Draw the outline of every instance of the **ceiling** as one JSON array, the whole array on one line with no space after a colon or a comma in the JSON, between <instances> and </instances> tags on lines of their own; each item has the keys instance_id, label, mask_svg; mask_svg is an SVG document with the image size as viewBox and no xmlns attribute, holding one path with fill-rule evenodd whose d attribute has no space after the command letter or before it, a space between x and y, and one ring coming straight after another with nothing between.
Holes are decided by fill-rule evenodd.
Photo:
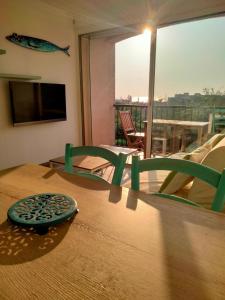
<instances>
[{"instance_id":1,"label":"ceiling","mask_svg":"<svg viewBox=\"0 0 225 300\"><path fill-rule=\"evenodd\" d=\"M169 23L195 17L222 12L225 12L225 0L65 0L41 0L41 1L61 10L75 20L76 27L80 33L84 33L133 24L143 23L146 21L151 23L162 24Z\"/></svg>"}]
</instances>

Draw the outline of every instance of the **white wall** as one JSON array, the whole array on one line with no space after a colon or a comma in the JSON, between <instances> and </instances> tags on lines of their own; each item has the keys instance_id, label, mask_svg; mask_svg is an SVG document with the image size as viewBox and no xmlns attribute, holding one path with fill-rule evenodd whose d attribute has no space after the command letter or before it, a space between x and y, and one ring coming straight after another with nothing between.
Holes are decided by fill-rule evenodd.
<instances>
[{"instance_id":1,"label":"white wall","mask_svg":"<svg viewBox=\"0 0 225 300\"><path fill-rule=\"evenodd\" d=\"M61 11L55 9L37 0L33 1L27 0L0 0L0 48L5 49L8 53L0 56L0 73L8 73L32 75L38 75L42 76L42 82L62 83L66 84L67 112L67 121L57 122L19 127L13 127L12 123L8 87L8 81L0 79L0 169L2 169L29 162L42 163L47 161L51 158L63 155L65 143L70 142L76 145L80 144L81 138L79 90L78 69L78 45L74 26L71 19L62 14ZM14 32L25 35L42 38L63 47L70 45L70 58L60 51L49 53L40 52L20 47L6 40L4 37Z\"/></svg>"},{"instance_id":2,"label":"white wall","mask_svg":"<svg viewBox=\"0 0 225 300\"><path fill-rule=\"evenodd\" d=\"M102 144L115 145L115 114L113 105L115 101L115 48L114 43L109 41L106 39L91 39L90 56L90 63L91 85L91 100L92 122L92 139L93 145L98 145Z\"/></svg>"}]
</instances>

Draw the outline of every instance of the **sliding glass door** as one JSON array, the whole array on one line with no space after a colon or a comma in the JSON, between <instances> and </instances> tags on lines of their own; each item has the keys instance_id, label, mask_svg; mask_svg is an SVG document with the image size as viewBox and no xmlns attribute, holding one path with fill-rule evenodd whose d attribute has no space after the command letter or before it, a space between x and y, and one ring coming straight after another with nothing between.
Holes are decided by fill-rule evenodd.
<instances>
[{"instance_id":1,"label":"sliding glass door","mask_svg":"<svg viewBox=\"0 0 225 300\"><path fill-rule=\"evenodd\" d=\"M136 132L144 134L145 126L147 118L148 100L149 72L150 50L151 31L149 29L145 29L142 33L130 38L121 40L115 44L115 122L116 126L115 135L115 141L117 145L128 146L132 143L135 145L135 138L131 136L127 137L124 133L125 129L123 125L120 121L120 111L126 111L130 113L133 123L133 128ZM132 132L131 127L127 130Z\"/></svg>"}]
</instances>

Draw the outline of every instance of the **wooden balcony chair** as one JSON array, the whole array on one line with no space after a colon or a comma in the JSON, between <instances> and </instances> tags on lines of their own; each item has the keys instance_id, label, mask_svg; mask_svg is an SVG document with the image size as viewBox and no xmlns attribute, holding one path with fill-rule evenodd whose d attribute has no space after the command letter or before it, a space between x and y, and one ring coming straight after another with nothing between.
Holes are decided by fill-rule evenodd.
<instances>
[{"instance_id":1,"label":"wooden balcony chair","mask_svg":"<svg viewBox=\"0 0 225 300\"><path fill-rule=\"evenodd\" d=\"M128 147L141 149L142 151L144 148L144 132L137 132L133 121L132 116L130 111L119 111L119 115L121 123L122 128L127 142Z\"/></svg>"},{"instance_id":2,"label":"wooden balcony chair","mask_svg":"<svg viewBox=\"0 0 225 300\"><path fill-rule=\"evenodd\" d=\"M157 158L140 160L138 156L133 156L132 162L131 175L131 185L132 189L138 191L139 189L139 180L140 172L158 170L168 170L175 171L187 174L196 177L212 186L216 188L216 193L212 202L211 209L215 211L221 211L224 209L225 199L225 188L224 190L225 182L225 168L222 173L203 165L193 162L187 160L167 158ZM187 204L195 206L200 206L200 205L187 199L175 195L159 193L153 193L159 196L168 200L173 200Z\"/></svg>"},{"instance_id":3,"label":"wooden balcony chair","mask_svg":"<svg viewBox=\"0 0 225 300\"><path fill-rule=\"evenodd\" d=\"M115 167L111 183L115 185L120 185L121 183L122 178L125 165L127 157L127 155L123 153L116 154L110 150L105 148L94 146L83 146L75 147L74 148L72 144L66 144L65 153L65 171L69 173L74 173L80 176L88 177L88 178L100 181L102 181L106 182L107 181L97 174L83 171L74 171L73 166L73 162L72 158L75 156L87 156L100 157L104 159L109 162L109 163Z\"/></svg>"}]
</instances>

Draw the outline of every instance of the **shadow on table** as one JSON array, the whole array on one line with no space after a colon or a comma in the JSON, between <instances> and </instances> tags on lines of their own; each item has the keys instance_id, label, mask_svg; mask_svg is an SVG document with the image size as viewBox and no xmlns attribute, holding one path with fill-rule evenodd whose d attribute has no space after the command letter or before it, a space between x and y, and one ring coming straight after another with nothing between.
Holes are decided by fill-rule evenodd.
<instances>
[{"instance_id":1,"label":"shadow on table","mask_svg":"<svg viewBox=\"0 0 225 300\"><path fill-rule=\"evenodd\" d=\"M3 222L0 226L0 265L9 265L18 264L33 260L46 254L52 250L62 241L68 230L73 219L72 217L71 219L59 225L50 227L48 233L44 235L40 235L32 228L24 228L13 224L8 221Z\"/></svg>"},{"instance_id":2,"label":"shadow on table","mask_svg":"<svg viewBox=\"0 0 225 300\"><path fill-rule=\"evenodd\" d=\"M186 206L180 203L154 196L154 198L150 199L151 195L144 194L129 190L126 204L127 208L134 210L139 209L138 206L143 204L143 202L147 204L157 211L162 241L162 247L160 250L163 254L163 259L165 267L165 277L168 285L169 299L211 299L208 290L208 285L204 268L205 263L199 259L200 253L204 253L204 249L209 249L210 246L207 239L206 231L205 229L200 237L200 230L196 236L193 228L198 229L199 226L208 228L210 230L224 230L224 214L218 215L218 222L214 222L214 218L210 218L210 214L214 212L209 211L208 217L203 210L199 208ZM152 231L154 235L154 227ZM152 218L150 213L149 218ZM193 227L194 224L198 226Z\"/></svg>"}]
</instances>

